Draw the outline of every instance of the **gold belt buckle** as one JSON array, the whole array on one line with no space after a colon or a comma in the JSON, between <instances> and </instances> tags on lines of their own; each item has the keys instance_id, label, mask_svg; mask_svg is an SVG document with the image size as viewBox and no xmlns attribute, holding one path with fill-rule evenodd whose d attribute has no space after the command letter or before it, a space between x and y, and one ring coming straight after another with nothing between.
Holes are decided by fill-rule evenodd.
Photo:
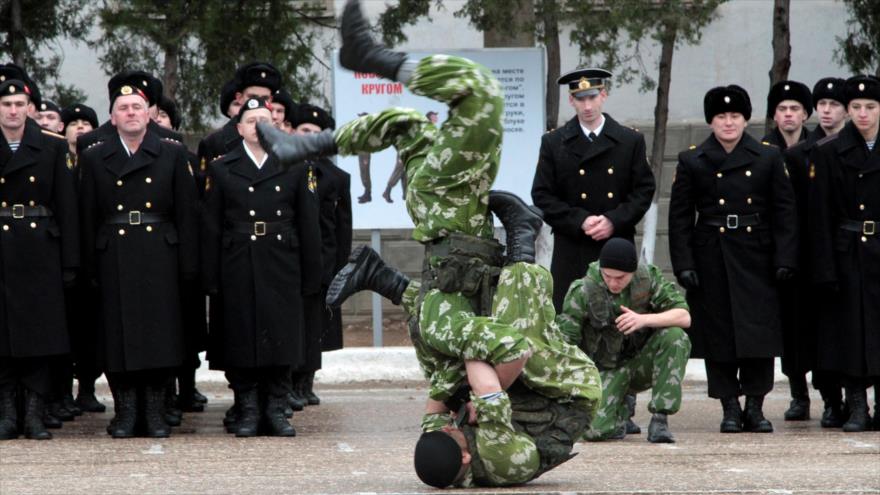
<instances>
[{"instance_id":1,"label":"gold belt buckle","mask_svg":"<svg viewBox=\"0 0 880 495\"><path fill-rule=\"evenodd\" d=\"M257 221L259 222L254 222L254 235L258 236L262 236L266 235L266 223L261 221Z\"/></svg>"},{"instance_id":2,"label":"gold belt buckle","mask_svg":"<svg viewBox=\"0 0 880 495\"><path fill-rule=\"evenodd\" d=\"M863 235L876 235L876 221L868 220L863 222L863 232L862 230Z\"/></svg>"},{"instance_id":3,"label":"gold belt buckle","mask_svg":"<svg viewBox=\"0 0 880 495\"><path fill-rule=\"evenodd\" d=\"M129 224L132 225L140 225L142 221L141 215L141 211L130 211L128 215L129 217Z\"/></svg>"},{"instance_id":4,"label":"gold belt buckle","mask_svg":"<svg viewBox=\"0 0 880 495\"><path fill-rule=\"evenodd\" d=\"M12 217L15 219L23 219L25 214L24 208L25 208L23 204L15 204L13 205L12 206Z\"/></svg>"}]
</instances>

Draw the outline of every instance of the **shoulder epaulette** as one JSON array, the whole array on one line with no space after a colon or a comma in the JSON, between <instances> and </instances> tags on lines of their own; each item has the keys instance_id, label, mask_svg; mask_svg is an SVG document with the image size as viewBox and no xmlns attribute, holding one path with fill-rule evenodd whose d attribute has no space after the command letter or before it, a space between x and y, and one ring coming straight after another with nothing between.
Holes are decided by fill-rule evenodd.
<instances>
[{"instance_id":1,"label":"shoulder epaulette","mask_svg":"<svg viewBox=\"0 0 880 495\"><path fill-rule=\"evenodd\" d=\"M98 140L91 144L86 147L85 150L91 149L104 143L104 141L102 140Z\"/></svg>"},{"instance_id":2,"label":"shoulder epaulette","mask_svg":"<svg viewBox=\"0 0 880 495\"><path fill-rule=\"evenodd\" d=\"M698 147L694 144L690 145L688 149L691 150L693 150L697 148Z\"/></svg>"},{"instance_id":3,"label":"shoulder epaulette","mask_svg":"<svg viewBox=\"0 0 880 495\"><path fill-rule=\"evenodd\" d=\"M176 144L178 145L182 145L184 144L180 141L176 139L169 137L161 137L160 139L163 141Z\"/></svg>"},{"instance_id":4,"label":"shoulder epaulette","mask_svg":"<svg viewBox=\"0 0 880 495\"><path fill-rule=\"evenodd\" d=\"M67 139L63 135L44 129L40 129L43 134L62 139Z\"/></svg>"},{"instance_id":5,"label":"shoulder epaulette","mask_svg":"<svg viewBox=\"0 0 880 495\"><path fill-rule=\"evenodd\" d=\"M824 145L824 144L835 140L839 137L839 133L835 133L824 137L816 142L816 146Z\"/></svg>"}]
</instances>

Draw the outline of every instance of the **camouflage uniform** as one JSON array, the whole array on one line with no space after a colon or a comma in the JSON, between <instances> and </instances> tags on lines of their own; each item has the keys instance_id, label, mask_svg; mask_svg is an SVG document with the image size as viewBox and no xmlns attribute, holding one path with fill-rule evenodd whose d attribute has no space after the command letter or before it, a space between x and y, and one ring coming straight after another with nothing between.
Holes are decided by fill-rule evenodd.
<instances>
[{"instance_id":1,"label":"camouflage uniform","mask_svg":"<svg viewBox=\"0 0 880 495\"><path fill-rule=\"evenodd\" d=\"M578 345L594 360L600 371L604 393L602 402L586 436L590 440L606 439L622 429L630 414L623 398L627 392L636 393L651 388L653 397L647 408L653 413L675 414L681 405L681 383L691 348L690 340L681 328L644 329L626 336L617 329L614 321L621 314L620 305L625 306L638 313L660 313L675 308L688 309L685 300L672 283L668 282L655 265L639 266L630 284L618 295L610 294L602 277L598 262L593 262L589 266L586 276L574 282L566 295L562 313L556 319L568 342Z\"/></svg>"},{"instance_id":2,"label":"camouflage uniform","mask_svg":"<svg viewBox=\"0 0 880 495\"><path fill-rule=\"evenodd\" d=\"M407 85L412 92L450 104L449 117L438 130L419 110L396 108L358 118L335 131L339 154L352 155L363 152L376 152L394 145L407 169L406 207L415 225L413 237L428 246L427 268L433 267L445 261L429 254L431 246L457 234L492 240L492 220L488 210L488 194L498 170L503 129L501 119L504 103L499 84L487 69L464 58L436 55L422 59ZM421 283L413 280L404 293L402 302L419 331L413 341L422 370L430 382L429 397L441 401L450 397L466 379L464 360L479 360L495 365L519 359L532 350L521 379L533 390L590 418L602 394L599 375L591 360L576 347L565 343L555 324L550 273L539 265L515 263L501 269L491 304L491 316L476 316L473 298L457 290L423 289ZM514 428L509 396L505 394L491 402L472 396L478 415L478 426L470 430L471 453L481 460L465 482L496 486L526 482L552 466L542 459L542 453L531 436ZM439 429L450 422L449 414L426 415L422 423L426 431Z\"/></svg>"}]
</instances>

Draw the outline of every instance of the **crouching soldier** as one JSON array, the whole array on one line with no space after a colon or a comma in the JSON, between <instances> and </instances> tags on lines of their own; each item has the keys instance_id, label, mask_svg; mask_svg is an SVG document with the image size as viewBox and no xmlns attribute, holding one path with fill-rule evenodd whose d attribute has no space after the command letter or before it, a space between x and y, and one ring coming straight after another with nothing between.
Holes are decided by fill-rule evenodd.
<instances>
[{"instance_id":1,"label":"crouching soldier","mask_svg":"<svg viewBox=\"0 0 880 495\"><path fill-rule=\"evenodd\" d=\"M563 311L556 319L568 342L580 346L596 363L603 381L603 400L587 434L587 440L619 439L625 437L625 424L629 416L629 410L624 400L624 395L652 389L652 398L647 408L653 413L649 428L648 440L653 443L673 443L674 439L668 428L667 415L677 413L681 404L681 385L691 348L690 340L682 329L690 326L690 315L684 298L671 283L664 279L659 268L653 265L638 265L635 246L629 241L618 237L608 241L601 250L599 260L590 264L586 275L572 284L564 300Z\"/></svg>"}]
</instances>

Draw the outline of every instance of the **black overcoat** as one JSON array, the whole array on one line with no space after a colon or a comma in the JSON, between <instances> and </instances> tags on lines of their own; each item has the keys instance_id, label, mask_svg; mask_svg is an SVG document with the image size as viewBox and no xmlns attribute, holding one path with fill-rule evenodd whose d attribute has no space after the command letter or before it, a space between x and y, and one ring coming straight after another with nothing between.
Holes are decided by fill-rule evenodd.
<instances>
[{"instance_id":1,"label":"black overcoat","mask_svg":"<svg viewBox=\"0 0 880 495\"><path fill-rule=\"evenodd\" d=\"M106 141L109 137L113 137L118 135L115 127L109 119L97 128L78 137L76 143L77 153L80 154L83 150L101 142ZM151 119L148 123L148 130L152 132L163 139L176 141L182 143L183 139L183 135L175 131L159 125Z\"/></svg>"},{"instance_id":2,"label":"black overcoat","mask_svg":"<svg viewBox=\"0 0 880 495\"><path fill-rule=\"evenodd\" d=\"M693 324L688 331L692 343L692 356L730 363L739 358L764 358L782 355L782 345L778 287L775 281L775 270L780 267L797 268L797 235L794 193L779 150L774 146L762 144L745 134L729 155L713 136L691 150L680 153L671 193L669 219L669 237L672 266L676 275L686 270L696 270L701 286L686 293ZM760 222L754 226L732 228L706 225L706 218L754 214L760 215Z\"/></svg>"},{"instance_id":3,"label":"black overcoat","mask_svg":"<svg viewBox=\"0 0 880 495\"><path fill-rule=\"evenodd\" d=\"M0 356L21 358L64 354L70 351L66 322L62 275L63 269L74 270L79 264L79 240L77 208L73 177L66 165L66 142L57 135L41 130L35 122L27 118L24 134L17 151L13 154L4 136L0 133L0 204L5 209L18 205L47 207L52 213L51 217L0 218L0 284L3 288L0 298Z\"/></svg>"},{"instance_id":4,"label":"black overcoat","mask_svg":"<svg viewBox=\"0 0 880 495\"><path fill-rule=\"evenodd\" d=\"M220 296L223 328L215 332L213 325L209 334L211 354L220 358L225 368L255 368L273 366L300 366L303 358L303 297L319 293L322 278L321 245L317 199L309 184L308 167L300 165L288 168L280 166L275 156L271 154L260 170L245 152L243 144L210 164L203 216L203 273L205 289ZM253 226L254 222L288 223L286 230L260 235L235 231L235 224L246 223Z\"/></svg>"},{"instance_id":5,"label":"black overcoat","mask_svg":"<svg viewBox=\"0 0 880 495\"><path fill-rule=\"evenodd\" d=\"M818 369L840 372L853 377L880 377L880 145L869 152L864 140L851 121L839 133L819 141L811 156L809 214L814 282L823 286L818 333ZM846 230L841 227L846 220L860 222L861 232Z\"/></svg>"},{"instance_id":6,"label":"black overcoat","mask_svg":"<svg viewBox=\"0 0 880 495\"><path fill-rule=\"evenodd\" d=\"M764 136L761 141L774 145L782 151L786 151L788 148L787 144L781 132L777 127ZM799 144L809 138L810 133L806 127L807 126L803 126L798 141ZM822 127L817 126L817 130Z\"/></svg>"},{"instance_id":7,"label":"black overcoat","mask_svg":"<svg viewBox=\"0 0 880 495\"><path fill-rule=\"evenodd\" d=\"M120 372L175 367L183 364L183 337L180 282L197 279L198 263L196 192L185 148L179 143L161 138L148 130L138 150L129 157L117 134L83 151L80 157L81 177L80 193L85 259L88 276L98 283L103 361L106 372ZM115 215L132 211L168 215L169 221L136 225L107 223Z\"/></svg>"},{"instance_id":8,"label":"black overcoat","mask_svg":"<svg viewBox=\"0 0 880 495\"><path fill-rule=\"evenodd\" d=\"M554 243L551 271L554 282L554 304L559 312L570 284L585 274L589 263L597 259L604 241L595 241L584 233L581 227L588 215L604 215L614 224L614 236L633 240L636 226L650 206L655 187L655 181L647 159L644 137L636 131L622 126L605 113L605 124L598 138L592 144L583 133L577 117L570 120L566 125L543 136L532 191L533 203L543 210L545 222L553 229Z\"/></svg>"}]
</instances>

